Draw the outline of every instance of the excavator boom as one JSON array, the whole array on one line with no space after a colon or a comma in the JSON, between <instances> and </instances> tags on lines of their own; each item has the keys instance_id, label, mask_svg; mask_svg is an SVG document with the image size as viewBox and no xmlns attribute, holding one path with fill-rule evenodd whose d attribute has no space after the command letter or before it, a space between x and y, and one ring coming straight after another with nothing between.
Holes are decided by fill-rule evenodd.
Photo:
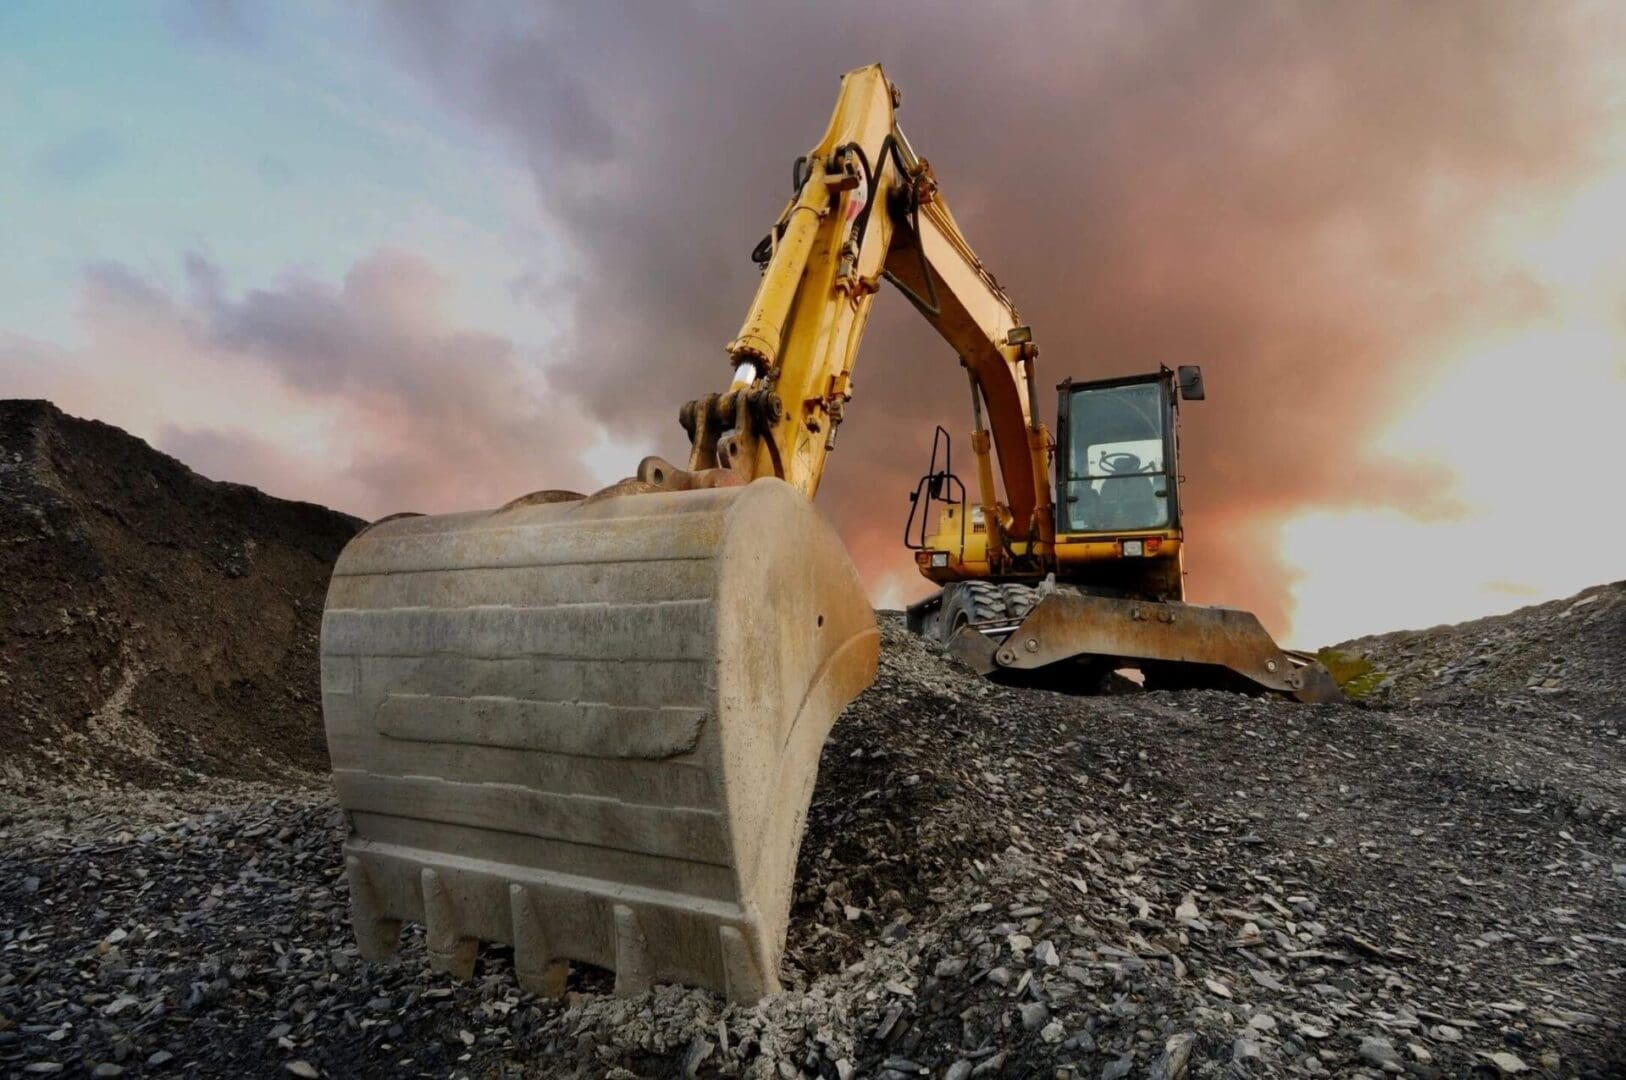
<instances>
[{"instance_id":1,"label":"excavator boom","mask_svg":"<svg viewBox=\"0 0 1626 1080\"><path fill-rule=\"evenodd\" d=\"M878 64L846 74L835 111L822 140L798 163L796 191L758 251L764 273L740 331L728 347L734 375L728 390L686 404L680 414L693 446L682 485L695 486L777 477L813 498L852 394L854 364L871 305L883 278L893 283L948 343L969 373L974 396L990 424L979 441L980 500L1003 530L1039 551L1053 533L1048 457L1052 442L1035 406L1036 345L1008 295L976 256L950 211L927 160L917 156L895 121L897 93ZM640 467L640 478L670 484L682 470L659 460ZM997 514L991 451L996 453L1005 500Z\"/></svg>"}]
</instances>

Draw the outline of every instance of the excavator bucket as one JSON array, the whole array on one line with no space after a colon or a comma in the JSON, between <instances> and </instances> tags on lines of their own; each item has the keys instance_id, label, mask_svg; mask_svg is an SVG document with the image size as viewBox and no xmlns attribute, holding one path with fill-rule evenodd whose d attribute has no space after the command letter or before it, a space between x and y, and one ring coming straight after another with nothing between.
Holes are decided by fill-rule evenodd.
<instances>
[{"instance_id":1,"label":"excavator bucket","mask_svg":"<svg viewBox=\"0 0 1626 1080\"><path fill-rule=\"evenodd\" d=\"M1075 658L1095 658L1138 668L1164 685L1245 687L1282 694L1308 703L1344 700L1330 673L1310 655L1280 649L1254 615L1242 610L1174 602L1157 602L1088 595L1070 590L1057 590L1041 598L1016 626L963 627L950 642L950 651L983 674L1020 678Z\"/></svg>"},{"instance_id":2,"label":"excavator bucket","mask_svg":"<svg viewBox=\"0 0 1626 1080\"><path fill-rule=\"evenodd\" d=\"M322 628L322 685L326 728L338 797L349 831L344 845L354 930L364 958L379 959L397 949L402 921L422 923L431 965L467 979L480 941L511 943L521 984L557 996L572 960L614 970L617 993L636 993L659 981L710 987L742 1003L776 991L798 848L822 745L839 711L875 677L879 641L873 615L840 539L808 500L778 479L760 479L746 486L659 493L530 496L496 511L387 519L354 538L336 564Z\"/></svg>"}]
</instances>

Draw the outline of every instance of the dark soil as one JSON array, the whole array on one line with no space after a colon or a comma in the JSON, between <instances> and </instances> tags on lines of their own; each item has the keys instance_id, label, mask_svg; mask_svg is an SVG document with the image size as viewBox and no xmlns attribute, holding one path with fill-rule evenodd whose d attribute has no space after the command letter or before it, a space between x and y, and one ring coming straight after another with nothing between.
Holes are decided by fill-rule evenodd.
<instances>
[{"instance_id":1,"label":"dark soil","mask_svg":"<svg viewBox=\"0 0 1626 1080\"><path fill-rule=\"evenodd\" d=\"M317 679L317 635L331 563L362 522L312 504L282 501L245 486L209 481L114 426L68 417L47 401L0 400L0 693L0 754L10 772L176 782L188 772L258 779L326 768Z\"/></svg>"}]
</instances>

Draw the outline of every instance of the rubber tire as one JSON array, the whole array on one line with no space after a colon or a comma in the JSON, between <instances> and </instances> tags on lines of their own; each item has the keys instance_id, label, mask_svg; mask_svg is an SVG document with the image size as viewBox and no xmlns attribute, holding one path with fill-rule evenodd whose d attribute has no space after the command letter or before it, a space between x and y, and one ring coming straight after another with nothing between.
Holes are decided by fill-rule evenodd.
<instances>
[{"instance_id":1,"label":"rubber tire","mask_svg":"<svg viewBox=\"0 0 1626 1080\"><path fill-rule=\"evenodd\" d=\"M1005 618L1007 613L1005 599L1000 586L991 582L970 582L952 583L944 587L938 630L940 641L947 644L962 627L970 623L979 623Z\"/></svg>"},{"instance_id":2,"label":"rubber tire","mask_svg":"<svg viewBox=\"0 0 1626 1080\"><path fill-rule=\"evenodd\" d=\"M1038 591L1032 586L1017 584L1004 584L999 587L1004 599L1007 617L1014 619L1024 619L1038 601Z\"/></svg>"}]
</instances>

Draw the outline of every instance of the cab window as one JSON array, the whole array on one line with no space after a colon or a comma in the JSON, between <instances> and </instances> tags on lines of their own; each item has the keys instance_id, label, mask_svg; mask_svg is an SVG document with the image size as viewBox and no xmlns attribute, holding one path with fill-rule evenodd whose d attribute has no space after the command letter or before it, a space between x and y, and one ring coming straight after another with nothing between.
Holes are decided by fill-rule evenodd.
<instances>
[{"instance_id":1,"label":"cab window","mask_svg":"<svg viewBox=\"0 0 1626 1080\"><path fill-rule=\"evenodd\" d=\"M1163 395L1157 383L1075 390L1070 401L1069 457L1064 512L1068 532L1096 532L1162 528L1169 524L1168 478L1165 474L1166 438Z\"/></svg>"}]
</instances>

